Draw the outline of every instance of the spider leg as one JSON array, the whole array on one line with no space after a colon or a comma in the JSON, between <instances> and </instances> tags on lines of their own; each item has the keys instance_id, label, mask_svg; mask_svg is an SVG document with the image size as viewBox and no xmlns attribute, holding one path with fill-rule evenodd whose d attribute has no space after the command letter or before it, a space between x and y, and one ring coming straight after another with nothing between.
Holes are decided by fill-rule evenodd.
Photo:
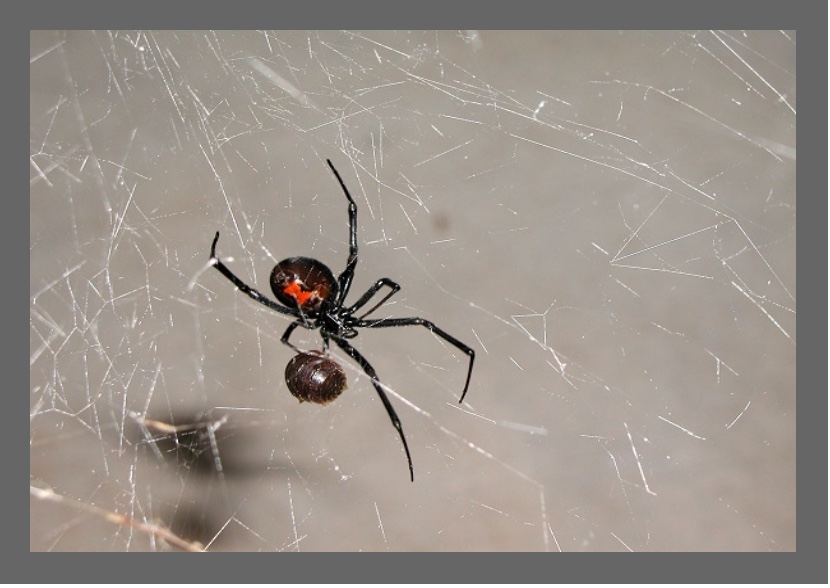
<instances>
[{"instance_id":1,"label":"spider leg","mask_svg":"<svg viewBox=\"0 0 830 588\"><path fill-rule=\"evenodd\" d=\"M400 285L388 278L381 278L360 297L352 306L347 309L346 314L351 315L363 306L384 286L388 286L391 290L376 305L366 312L361 315L358 320L362 319L373 312L382 305L393 295L401 289Z\"/></svg>"},{"instance_id":2,"label":"spider leg","mask_svg":"<svg viewBox=\"0 0 830 588\"><path fill-rule=\"evenodd\" d=\"M338 278L338 292L335 307L341 307L351 286L358 260L357 229L357 207L350 193L340 175L330 160L327 159L327 163L333 172L349 202L348 211L349 219L350 247L348 260L345 268Z\"/></svg>"},{"instance_id":3,"label":"spider leg","mask_svg":"<svg viewBox=\"0 0 830 588\"><path fill-rule=\"evenodd\" d=\"M394 426L398 432L404 448L408 462L411 480L414 482L414 472L412 460L410 452L403 430L401 422L387 396L380 385L378 376L371 364L350 344L345 340L338 337L332 337L336 344L347 354L362 367L365 373L372 379L372 383L378 394Z\"/></svg>"},{"instance_id":4,"label":"spider leg","mask_svg":"<svg viewBox=\"0 0 830 588\"><path fill-rule=\"evenodd\" d=\"M462 403L467 393L470 382L475 356L475 351L471 348L457 339L447 333L428 320L418 317L412 318L391 318L367 320L358 320L350 326L355 327L378 328L408 326L413 325L421 325L429 330L469 356L469 366L466 381L459 403Z\"/></svg>"},{"instance_id":5,"label":"spider leg","mask_svg":"<svg viewBox=\"0 0 830 588\"><path fill-rule=\"evenodd\" d=\"M216 247L219 237L219 232L217 231L211 247L210 261L215 268L241 291L252 299L277 312L296 317L298 316L298 311L281 305L269 299L257 290L247 285L232 272L216 255Z\"/></svg>"},{"instance_id":6,"label":"spider leg","mask_svg":"<svg viewBox=\"0 0 830 588\"><path fill-rule=\"evenodd\" d=\"M301 326L308 329L314 329L315 327L311 324L300 319L290 323L280 340L281 342L291 348L298 353L304 353L299 348L289 341L291 335L297 327ZM327 341L326 346L327 348Z\"/></svg>"}]
</instances>

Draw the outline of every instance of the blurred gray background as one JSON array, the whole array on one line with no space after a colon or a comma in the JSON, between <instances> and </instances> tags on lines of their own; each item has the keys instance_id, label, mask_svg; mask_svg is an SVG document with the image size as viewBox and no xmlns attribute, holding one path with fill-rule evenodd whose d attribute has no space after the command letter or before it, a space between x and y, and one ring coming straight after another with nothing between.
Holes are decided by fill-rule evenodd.
<instances>
[{"instance_id":1,"label":"blurred gray background","mask_svg":"<svg viewBox=\"0 0 830 588\"><path fill-rule=\"evenodd\" d=\"M30 466L32 487L56 493L31 499L30 550L168 551L159 528L212 550L791 551L795 545L796 301L796 34L782 31L560 32L63 32L31 33L30 252ZM218 253L240 277L270 295L267 278L276 261L292 255L312 255L341 272L349 249L345 200L324 159L335 163L359 205L360 260L350 301L384 275L404 287L373 316L423 316L476 349L478 356L468 397L459 405L467 358L420 327L364 331L354 341L388 386L412 451L416 483L410 483L402 446L366 375L340 353L350 388L329 407L299 405L287 390L282 372L293 353L278 341L290 320L248 300L207 263L212 234L221 230ZM298 346L320 348L316 332L296 332ZM104 519L108 511L127 517L118 525Z\"/></svg>"}]
</instances>

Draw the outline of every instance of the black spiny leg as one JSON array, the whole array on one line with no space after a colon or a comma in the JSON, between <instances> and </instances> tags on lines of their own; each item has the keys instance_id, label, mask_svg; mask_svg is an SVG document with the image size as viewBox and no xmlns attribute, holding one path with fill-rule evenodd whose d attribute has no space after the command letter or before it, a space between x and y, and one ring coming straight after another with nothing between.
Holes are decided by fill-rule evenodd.
<instances>
[{"instance_id":1,"label":"black spiny leg","mask_svg":"<svg viewBox=\"0 0 830 588\"><path fill-rule=\"evenodd\" d=\"M407 457L410 473L411 481L414 481L414 472L412 460L410 452L403 430L401 422L387 396L380 385L378 376L371 364L352 346L346 340L339 338L332 338L337 345L363 368L364 372L372 379L372 383L381 399L388 414L401 439Z\"/></svg>"},{"instance_id":2,"label":"black spiny leg","mask_svg":"<svg viewBox=\"0 0 830 588\"><path fill-rule=\"evenodd\" d=\"M340 175L330 160L326 160L337 179L343 191L349 202L348 210L349 222L349 231L350 235L349 240L350 245L348 261L344 270L338 278L338 292L335 306L342 306L345 299L351 286L358 260L357 229L357 207Z\"/></svg>"},{"instance_id":3,"label":"black spiny leg","mask_svg":"<svg viewBox=\"0 0 830 588\"><path fill-rule=\"evenodd\" d=\"M358 320L362 319L370 314L385 303L389 298L401 289L400 285L388 278L381 278L371 287L350 307L346 311L348 315L352 315L363 306L384 286L390 287L390 291L376 304L372 308L361 315Z\"/></svg>"},{"instance_id":4,"label":"black spiny leg","mask_svg":"<svg viewBox=\"0 0 830 588\"><path fill-rule=\"evenodd\" d=\"M217 270L237 287L240 291L256 301L271 309L280 313L292 316L297 316L297 312L292 309L283 306L267 298L257 290L247 285L232 272L216 255L216 247L219 237L219 232L217 231L211 247L210 260Z\"/></svg>"},{"instance_id":5,"label":"black spiny leg","mask_svg":"<svg viewBox=\"0 0 830 588\"><path fill-rule=\"evenodd\" d=\"M364 320L360 320L354 323L353 327L378 328L393 327L415 325L419 325L423 326L469 356L470 360L466 382L459 403L462 403L469 387L475 356L475 351L471 348L457 339L447 333L428 320L418 317L412 318L395 318Z\"/></svg>"}]
</instances>

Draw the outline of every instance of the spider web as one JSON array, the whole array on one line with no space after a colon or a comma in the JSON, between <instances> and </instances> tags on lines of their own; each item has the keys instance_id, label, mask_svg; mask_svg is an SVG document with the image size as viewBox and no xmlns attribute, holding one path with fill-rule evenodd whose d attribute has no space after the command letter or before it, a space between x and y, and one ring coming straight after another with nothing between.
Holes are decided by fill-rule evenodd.
<instances>
[{"instance_id":1,"label":"spider web","mask_svg":"<svg viewBox=\"0 0 830 588\"><path fill-rule=\"evenodd\" d=\"M31 34L30 388L31 549L132 551L182 549L289 551L347 550L519 550L532 551L795 550L795 243L796 33L787 32L127 32L45 32ZM211 237L221 230L219 254L238 276L265 293L272 265L291 254L312 256L341 272L348 252L347 206L324 160L331 157L358 203L360 259L350 301L384 275L403 286L373 317L423 316L478 351L466 403L459 405L467 357L420 327L363 331L353 342L377 370L403 423L412 454L416 481L410 484L404 451L366 375L340 352L350 388L329 407L299 405L286 389L283 370L293 353L278 341L290 320L252 302L207 265ZM319 349L319 336L297 330L299 347Z\"/></svg>"}]
</instances>

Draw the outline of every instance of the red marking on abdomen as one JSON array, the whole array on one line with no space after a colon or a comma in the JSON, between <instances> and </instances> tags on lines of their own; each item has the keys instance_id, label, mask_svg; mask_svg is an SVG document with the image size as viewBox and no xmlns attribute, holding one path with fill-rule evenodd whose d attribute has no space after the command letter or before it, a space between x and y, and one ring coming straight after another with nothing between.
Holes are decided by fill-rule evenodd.
<instances>
[{"instance_id":1,"label":"red marking on abdomen","mask_svg":"<svg viewBox=\"0 0 830 588\"><path fill-rule=\"evenodd\" d=\"M289 283L282 291L287 295L292 297L297 301L299 306L303 307L306 303L315 293L314 291L304 291L299 282L295 280Z\"/></svg>"}]
</instances>

